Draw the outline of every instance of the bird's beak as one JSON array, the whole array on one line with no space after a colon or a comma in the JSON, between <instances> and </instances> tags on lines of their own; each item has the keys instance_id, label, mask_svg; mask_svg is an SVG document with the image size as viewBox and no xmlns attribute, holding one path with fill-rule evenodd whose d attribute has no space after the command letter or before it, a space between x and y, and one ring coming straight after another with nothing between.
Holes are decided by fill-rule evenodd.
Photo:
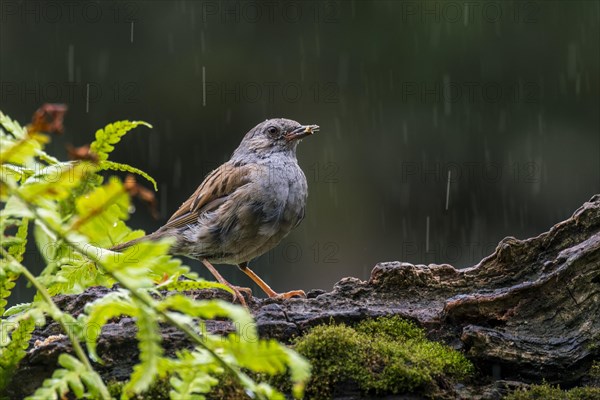
<instances>
[{"instance_id":1,"label":"bird's beak","mask_svg":"<svg viewBox=\"0 0 600 400\"><path fill-rule=\"evenodd\" d=\"M314 133L319 130L319 125L303 125L285 134L285 138L288 142L291 141L301 139Z\"/></svg>"}]
</instances>

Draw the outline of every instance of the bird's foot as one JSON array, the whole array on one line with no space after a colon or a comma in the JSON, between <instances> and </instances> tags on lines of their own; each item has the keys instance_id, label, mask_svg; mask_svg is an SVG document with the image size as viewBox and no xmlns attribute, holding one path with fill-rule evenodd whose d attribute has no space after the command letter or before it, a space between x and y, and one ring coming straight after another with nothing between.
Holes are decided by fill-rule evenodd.
<instances>
[{"instance_id":1,"label":"bird's foot","mask_svg":"<svg viewBox=\"0 0 600 400\"><path fill-rule=\"evenodd\" d=\"M249 288L236 286L231 284L226 285L235 293L232 294L234 303L237 300L240 304L247 308L248 308L247 304L246 299L242 293L242 292L246 294L250 300L253 297L252 292L253 291Z\"/></svg>"},{"instance_id":2,"label":"bird's foot","mask_svg":"<svg viewBox=\"0 0 600 400\"><path fill-rule=\"evenodd\" d=\"M294 297L299 297L306 298L306 293L302 290L295 290L287 292L277 294L272 298L279 299L288 299Z\"/></svg>"}]
</instances>

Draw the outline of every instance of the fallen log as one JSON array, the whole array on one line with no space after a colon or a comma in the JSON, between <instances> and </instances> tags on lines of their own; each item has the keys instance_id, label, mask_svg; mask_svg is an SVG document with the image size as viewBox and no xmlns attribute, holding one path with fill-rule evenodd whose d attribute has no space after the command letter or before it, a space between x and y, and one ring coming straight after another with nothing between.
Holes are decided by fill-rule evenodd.
<instances>
[{"instance_id":1,"label":"fallen log","mask_svg":"<svg viewBox=\"0 0 600 400\"><path fill-rule=\"evenodd\" d=\"M411 320L426 329L430 338L443 341L463 351L477 367L481 376L496 379L527 382L545 380L565 385L576 384L584 377L594 359L600 359L600 195L596 195L569 218L537 237L521 240L510 237L503 239L492 254L473 267L460 270L446 264L415 265L401 262L384 262L375 266L368 281L347 277L335 284L332 291L313 290L303 299L280 300L249 298L249 305L255 317L261 335L286 342L317 325L333 321L353 324L362 320L381 316L398 315ZM59 353L71 350L66 338L60 336L60 329L55 322L34 331L30 350L20 364L8 393L11 398L19 398L30 392L52 373ZM122 318L105 325L98 343L98 349L106 364L97 368L106 380L122 380L127 378L137 357L135 324L131 318ZM112 289L93 287L78 295L59 296L55 299L60 308L77 316L86 304L109 293ZM188 344L183 335L174 328L164 326L163 331L163 344L168 353ZM187 293L196 298L220 298L230 301L230 296L218 290L198 290ZM216 333L226 333L233 329L227 321L207 321L207 330Z\"/></svg>"}]
</instances>

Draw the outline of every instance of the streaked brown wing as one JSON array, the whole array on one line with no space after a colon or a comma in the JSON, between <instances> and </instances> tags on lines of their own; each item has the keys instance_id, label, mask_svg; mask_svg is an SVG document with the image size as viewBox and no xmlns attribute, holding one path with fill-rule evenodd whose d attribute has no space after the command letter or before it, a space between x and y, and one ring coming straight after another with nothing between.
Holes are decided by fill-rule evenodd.
<instances>
[{"instance_id":1,"label":"streaked brown wing","mask_svg":"<svg viewBox=\"0 0 600 400\"><path fill-rule=\"evenodd\" d=\"M252 166L248 165L236 167L229 163L225 163L210 173L194 193L186 200L161 229L178 228L197 222L201 213L216 209L220 205L236 190L250 182L250 177L252 170Z\"/></svg>"}]
</instances>

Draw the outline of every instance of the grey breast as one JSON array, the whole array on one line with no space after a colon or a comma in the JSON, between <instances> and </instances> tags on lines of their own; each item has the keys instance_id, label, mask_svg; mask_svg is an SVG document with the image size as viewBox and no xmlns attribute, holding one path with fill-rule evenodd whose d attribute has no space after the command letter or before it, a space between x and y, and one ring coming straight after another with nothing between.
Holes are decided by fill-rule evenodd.
<instances>
[{"instance_id":1,"label":"grey breast","mask_svg":"<svg viewBox=\"0 0 600 400\"><path fill-rule=\"evenodd\" d=\"M269 179L263 183L262 191L264 198L262 213L262 222L257 233L260 238L258 245L249 257L248 261L265 253L274 247L298 225L304 217L307 194L307 183L306 178L295 159L289 160L278 160L270 164Z\"/></svg>"}]
</instances>

